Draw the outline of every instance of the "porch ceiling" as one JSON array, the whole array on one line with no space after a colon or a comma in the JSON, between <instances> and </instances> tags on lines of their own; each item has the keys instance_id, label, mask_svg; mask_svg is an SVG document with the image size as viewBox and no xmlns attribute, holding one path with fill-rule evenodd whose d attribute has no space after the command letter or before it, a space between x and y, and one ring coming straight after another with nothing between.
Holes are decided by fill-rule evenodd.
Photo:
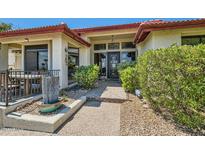
<instances>
[{"instance_id":1,"label":"porch ceiling","mask_svg":"<svg viewBox=\"0 0 205 154\"><path fill-rule=\"evenodd\" d=\"M132 34L126 34L114 35L102 36L94 37L90 37L90 40L93 41L104 40L119 39L126 39L124 38L128 39L126 38L134 39L135 34L134 33Z\"/></svg>"}]
</instances>

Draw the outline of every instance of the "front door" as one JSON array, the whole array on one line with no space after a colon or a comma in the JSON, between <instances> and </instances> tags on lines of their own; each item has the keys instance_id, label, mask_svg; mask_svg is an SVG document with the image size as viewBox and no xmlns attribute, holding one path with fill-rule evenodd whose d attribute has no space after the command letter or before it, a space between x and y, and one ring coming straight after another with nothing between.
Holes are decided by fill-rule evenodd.
<instances>
[{"instance_id":1,"label":"front door","mask_svg":"<svg viewBox=\"0 0 205 154\"><path fill-rule=\"evenodd\" d=\"M117 64L120 63L120 52L109 52L108 55L108 77L111 78L118 78Z\"/></svg>"}]
</instances>

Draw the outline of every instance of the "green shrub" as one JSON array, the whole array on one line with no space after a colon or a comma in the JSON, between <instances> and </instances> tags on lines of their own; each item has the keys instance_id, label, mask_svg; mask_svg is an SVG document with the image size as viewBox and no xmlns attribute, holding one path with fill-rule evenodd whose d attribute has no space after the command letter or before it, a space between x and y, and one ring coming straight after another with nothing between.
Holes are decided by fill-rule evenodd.
<instances>
[{"instance_id":1,"label":"green shrub","mask_svg":"<svg viewBox=\"0 0 205 154\"><path fill-rule=\"evenodd\" d=\"M127 68L128 67L135 67L136 63L135 61L130 61L132 62L123 62L118 64L117 66L118 72L119 72Z\"/></svg>"},{"instance_id":2,"label":"green shrub","mask_svg":"<svg viewBox=\"0 0 205 154\"><path fill-rule=\"evenodd\" d=\"M74 75L74 79L78 84L79 85L84 88L87 89L93 88L98 78L99 74L99 66L95 65L92 65L88 66L82 66L77 69Z\"/></svg>"},{"instance_id":3,"label":"green shrub","mask_svg":"<svg viewBox=\"0 0 205 154\"><path fill-rule=\"evenodd\" d=\"M197 46L173 46L164 49L150 50L146 52L140 57L138 58L138 62L137 66L139 83L142 90L142 94L149 100L154 108L160 111L161 109L166 110L170 113L176 121L190 128L195 129L205 129L205 118L204 114L205 108L205 45L199 45Z\"/></svg>"},{"instance_id":4,"label":"green shrub","mask_svg":"<svg viewBox=\"0 0 205 154\"><path fill-rule=\"evenodd\" d=\"M122 81L122 86L125 90L130 92L134 92L135 90L138 86L138 81L137 77L138 75L136 67L128 67L124 69L119 72L121 83Z\"/></svg>"}]
</instances>

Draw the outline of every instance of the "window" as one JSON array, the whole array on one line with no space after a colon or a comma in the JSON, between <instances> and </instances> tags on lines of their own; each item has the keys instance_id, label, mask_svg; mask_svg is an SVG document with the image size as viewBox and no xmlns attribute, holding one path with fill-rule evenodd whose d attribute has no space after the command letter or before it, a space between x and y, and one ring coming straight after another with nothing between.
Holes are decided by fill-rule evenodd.
<instances>
[{"instance_id":1,"label":"window","mask_svg":"<svg viewBox=\"0 0 205 154\"><path fill-rule=\"evenodd\" d=\"M95 44L94 46L94 50L106 50L106 44Z\"/></svg>"},{"instance_id":2,"label":"window","mask_svg":"<svg viewBox=\"0 0 205 154\"><path fill-rule=\"evenodd\" d=\"M131 42L122 42L122 49L126 49L135 48L135 45Z\"/></svg>"},{"instance_id":3,"label":"window","mask_svg":"<svg viewBox=\"0 0 205 154\"><path fill-rule=\"evenodd\" d=\"M135 52L122 52L121 55L121 62L128 62L135 61L135 55L136 57Z\"/></svg>"},{"instance_id":4,"label":"window","mask_svg":"<svg viewBox=\"0 0 205 154\"><path fill-rule=\"evenodd\" d=\"M120 49L120 43L109 43L108 45L108 49L111 50Z\"/></svg>"},{"instance_id":5,"label":"window","mask_svg":"<svg viewBox=\"0 0 205 154\"><path fill-rule=\"evenodd\" d=\"M107 53L95 53L94 56L94 64L97 64L100 68L100 75L102 76L106 76L107 64Z\"/></svg>"},{"instance_id":6,"label":"window","mask_svg":"<svg viewBox=\"0 0 205 154\"><path fill-rule=\"evenodd\" d=\"M187 37L182 37L182 45L194 45L201 44L205 44L205 36L185 36Z\"/></svg>"},{"instance_id":7,"label":"window","mask_svg":"<svg viewBox=\"0 0 205 154\"><path fill-rule=\"evenodd\" d=\"M79 65L79 50L78 48L74 48L68 47L66 50L67 53L66 58L66 63L68 67L68 84L70 84L74 82L74 76L75 72Z\"/></svg>"},{"instance_id":8,"label":"window","mask_svg":"<svg viewBox=\"0 0 205 154\"><path fill-rule=\"evenodd\" d=\"M28 71L44 70L48 70L48 45L35 45L31 46L26 46L25 49L25 70Z\"/></svg>"}]
</instances>

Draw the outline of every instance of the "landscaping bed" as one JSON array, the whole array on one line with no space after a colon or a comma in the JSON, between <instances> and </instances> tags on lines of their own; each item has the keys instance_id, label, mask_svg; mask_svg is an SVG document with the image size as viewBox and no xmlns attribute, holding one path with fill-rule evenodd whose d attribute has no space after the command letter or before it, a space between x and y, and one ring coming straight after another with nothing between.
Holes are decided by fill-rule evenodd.
<instances>
[{"instance_id":1,"label":"landscaping bed","mask_svg":"<svg viewBox=\"0 0 205 154\"><path fill-rule=\"evenodd\" d=\"M136 89L140 91L142 96L150 102L151 106L157 113L161 113L161 115L167 117L178 125L190 130L195 133L200 134L204 134L205 130L205 84L204 80L205 60L205 45L187 46L179 46L173 45L169 47L153 50L149 50L139 56L135 65L131 64L122 65L119 70L120 78L122 85L125 90L129 92L134 93Z\"/></svg>"},{"instance_id":2,"label":"landscaping bed","mask_svg":"<svg viewBox=\"0 0 205 154\"><path fill-rule=\"evenodd\" d=\"M121 121L120 122L120 131L121 135L126 136L176 136L180 136L195 135L197 134L192 134L181 128L173 123L173 121L169 120L165 120L161 115L156 113L150 106L149 104L144 102L137 97L131 94L129 94L129 101L124 102L121 106L120 117Z\"/></svg>"},{"instance_id":3,"label":"landscaping bed","mask_svg":"<svg viewBox=\"0 0 205 154\"><path fill-rule=\"evenodd\" d=\"M17 112L21 114L26 114L26 113L34 115L53 115L58 113L62 110L67 107L73 102L82 96L83 96L89 91L87 90L82 89L78 86L76 86L70 89L65 89L61 91L61 102L63 105L57 110L53 112L49 113L43 113L43 114L39 112L39 108L42 103L42 99L38 100L39 101L34 101L30 103L28 103L24 105L19 106L14 112Z\"/></svg>"}]
</instances>

